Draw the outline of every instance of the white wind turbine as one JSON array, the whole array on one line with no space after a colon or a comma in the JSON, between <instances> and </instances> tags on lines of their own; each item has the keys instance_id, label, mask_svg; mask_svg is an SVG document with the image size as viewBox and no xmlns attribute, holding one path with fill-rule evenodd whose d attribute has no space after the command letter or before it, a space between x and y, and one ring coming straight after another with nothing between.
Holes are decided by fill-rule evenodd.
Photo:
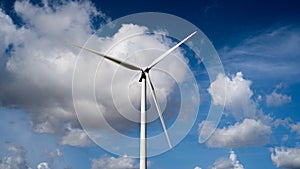
<instances>
[{"instance_id":1,"label":"white wind turbine","mask_svg":"<svg viewBox=\"0 0 300 169\"><path fill-rule=\"evenodd\" d=\"M113 57L102 54L97 51L74 44L70 44L73 46L88 51L120 65L128 69L136 71L141 71L141 75L139 81L140 82L142 83L141 88L141 109L140 130L140 169L146 169L146 162L147 164L146 157L146 83L148 83L158 114L165 134L169 147L172 148L172 145L170 141L169 136L167 131L159 104L156 95L154 87L152 83L149 75L149 71L162 60L182 44L190 38L195 34L196 34L196 31L195 31L171 48L154 60L150 65L145 68L142 68L138 66Z\"/></svg>"}]
</instances>

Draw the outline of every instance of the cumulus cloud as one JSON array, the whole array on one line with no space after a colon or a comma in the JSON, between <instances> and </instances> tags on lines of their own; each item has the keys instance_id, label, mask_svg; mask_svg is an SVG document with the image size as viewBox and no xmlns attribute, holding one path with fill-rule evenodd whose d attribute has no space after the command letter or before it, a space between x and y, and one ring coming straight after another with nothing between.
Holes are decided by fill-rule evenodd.
<instances>
[{"instance_id":1,"label":"cumulus cloud","mask_svg":"<svg viewBox=\"0 0 300 169\"><path fill-rule=\"evenodd\" d=\"M0 57L0 73L1 77L0 86L0 105L6 107L18 107L31 114L31 120L34 131L41 133L49 133L62 136L60 143L64 145L81 146L89 145L87 136L83 134L73 107L72 92L72 76L77 55L79 50L67 45L68 41L80 44L84 43L95 31L91 20L95 18L105 21L110 20L101 11L97 11L89 1L63 1L59 3L50 4L45 0L41 6L32 5L29 1L16 1L14 7L16 14L25 22L23 26L17 27L9 16L0 10ZM88 47L104 52L108 52L112 55L131 62L144 66L150 63L155 59L155 55L144 53L144 58L132 56L132 52L141 51L145 49L157 49L157 55L167 50L173 43L170 39L157 35L147 34L147 28L141 25L125 24L111 37L99 37L95 36L89 42ZM108 88L97 88L96 95L101 109L108 121L113 122L120 129L129 128L132 123L119 114L112 104L113 100L108 104L106 99L111 97ZM97 111L91 110L90 105L94 103L94 97L87 98L86 78L91 75L83 74L78 77L80 82L79 86L80 102L85 105L86 119L90 120L90 127L101 128L101 121L97 117ZM153 70L152 79L156 86L159 100L164 100L171 92L175 82L161 79L166 77L157 76ZM101 78L96 80L97 85L110 87L109 80L112 76L111 72L117 71L118 66L105 61L100 65L105 71L98 71ZM156 67L174 73L179 81L185 78L185 70L179 69L179 61L172 59L167 62L162 62ZM86 53L83 63L86 72L93 69L95 64L99 63L99 57L91 56ZM129 81L121 73L116 90L122 90L121 86L128 86ZM173 54L184 60L181 50L177 50ZM131 99L133 103L137 100L138 94ZM140 35L132 37L132 33ZM75 141L74 137L81 138ZM128 94L119 92L124 96ZM119 44L111 48L115 43Z\"/></svg>"},{"instance_id":2,"label":"cumulus cloud","mask_svg":"<svg viewBox=\"0 0 300 169\"><path fill-rule=\"evenodd\" d=\"M232 151L231 149L229 158L221 158L217 160L216 161L210 169L244 169L244 166L237 160L237 156L234 151Z\"/></svg>"},{"instance_id":3,"label":"cumulus cloud","mask_svg":"<svg viewBox=\"0 0 300 169\"><path fill-rule=\"evenodd\" d=\"M16 1L14 7L15 11L22 19L25 25L19 28L15 26L10 17L1 11L1 25L0 34L2 39L0 44L1 58L1 62L0 102L2 106L9 107L19 107L24 109L32 115L31 119L35 131L43 133L63 134L65 123L71 123L75 128L78 123L73 109L70 85L73 65L76 57L76 53L67 47L66 41L71 41L78 42L89 37L93 31L91 27L90 19L94 17L102 17L88 1L82 2L72 2L74 1L63 2L59 5L53 4L50 9L46 3L43 7L33 5L28 1Z\"/></svg>"},{"instance_id":4,"label":"cumulus cloud","mask_svg":"<svg viewBox=\"0 0 300 169\"><path fill-rule=\"evenodd\" d=\"M218 75L217 79L213 82L211 84L208 91L212 97L213 104L217 105L221 105L225 100L225 108L233 115L235 119L240 120L245 118L249 118L258 119L267 118L263 114L255 100L252 99L253 93L250 87L252 82L250 80L244 79L242 72L237 72L234 76L230 77L222 75ZM226 88L222 86L225 80ZM223 93L226 92L226 95Z\"/></svg>"},{"instance_id":5,"label":"cumulus cloud","mask_svg":"<svg viewBox=\"0 0 300 169\"><path fill-rule=\"evenodd\" d=\"M300 168L300 158L299 153L300 155L300 149L298 148L291 148L281 147L277 147L273 149L272 148L271 158L274 164L278 167L289 169L296 169Z\"/></svg>"},{"instance_id":6,"label":"cumulus cloud","mask_svg":"<svg viewBox=\"0 0 300 169\"><path fill-rule=\"evenodd\" d=\"M234 76L230 77L222 75L219 75L215 81L211 83L210 88L209 86L208 91L212 97L213 104L217 105L221 105L225 100L225 109L228 113L232 114L234 118L237 122L233 125L226 126L220 129L216 129L212 136L208 140L206 143L209 147L242 147L263 145L267 143L272 132L271 127L268 125L271 121L271 117L264 115L263 111L260 108L258 102L253 99L253 92L250 87L252 82L250 80L244 79L242 72L237 72ZM199 132L203 125L207 121L202 121L199 125ZM224 92L224 88L221 86L224 79L226 84L226 88ZM223 96L226 91L226 97Z\"/></svg>"},{"instance_id":7,"label":"cumulus cloud","mask_svg":"<svg viewBox=\"0 0 300 169\"><path fill-rule=\"evenodd\" d=\"M285 95L287 94L278 93L278 91L277 90L281 88L280 86L282 85L278 85L272 92L272 93L266 96L266 102L267 106L279 106L283 105L292 101L292 100L291 96Z\"/></svg>"},{"instance_id":8,"label":"cumulus cloud","mask_svg":"<svg viewBox=\"0 0 300 169\"><path fill-rule=\"evenodd\" d=\"M50 169L49 164L46 162L42 162L37 165L37 169Z\"/></svg>"},{"instance_id":9,"label":"cumulus cloud","mask_svg":"<svg viewBox=\"0 0 300 169\"><path fill-rule=\"evenodd\" d=\"M272 132L271 127L265 124L258 120L250 119L244 119L242 123L237 122L237 123L231 126L225 127L221 129L216 129L216 130L206 143L208 147L220 147L235 148L253 146L257 146L266 144L269 140L270 135Z\"/></svg>"},{"instance_id":10,"label":"cumulus cloud","mask_svg":"<svg viewBox=\"0 0 300 169\"><path fill-rule=\"evenodd\" d=\"M136 161L136 160L127 156L123 156L118 158L112 157L102 157L98 159L93 159L92 162L92 169L100 169L98 168L105 169L137 169L139 168L139 164Z\"/></svg>"},{"instance_id":11,"label":"cumulus cloud","mask_svg":"<svg viewBox=\"0 0 300 169\"><path fill-rule=\"evenodd\" d=\"M0 168L3 169L31 169L31 168L27 162L26 159L26 152L23 147L15 145L9 145L8 150L10 151L10 155L6 156L5 157L1 159L0 164Z\"/></svg>"}]
</instances>

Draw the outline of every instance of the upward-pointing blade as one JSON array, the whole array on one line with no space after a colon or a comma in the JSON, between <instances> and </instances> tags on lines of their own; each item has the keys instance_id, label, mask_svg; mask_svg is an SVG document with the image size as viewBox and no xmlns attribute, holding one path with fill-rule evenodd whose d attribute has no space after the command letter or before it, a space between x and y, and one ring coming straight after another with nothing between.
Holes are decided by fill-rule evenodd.
<instances>
[{"instance_id":1,"label":"upward-pointing blade","mask_svg":"<svg viewBox=\"0 0 300 169\"><path fill-rule=\"evenodd\" d=\"M178 47L190 38L195 34L196 34L196 31L194 32L188 36L180 42L171 48L161 55L156 59L154 60L152 64L147 68L150 69L156 65L157 64L168 55L172 52Z\"/></svg>"},{"instance_id":2,"label":"upward-pointing blade","mask_svg":"<svg viewBox=\"0 0 300 169\"><path fill-rule=\"evenodd\" d=\"M110 56L105 55L100 53L99 52L92 49L87 48L83 47L80 46L75 44L71 44L72 46L88 51L97 55L105 58L113 62L123 66L124 67L125 67L132 70L138 70L143 71L143 69L138 66L134 65L130 63L128 63L124 61L114 58Z\"/></svg>"},{"instance_id":3,"label":"upward-pointing blade","mask_svg":"<svg viewBox=\"0 0 300 169\"><path fill-rule=\"evenodd\" d=\"M147 81L150 88L151 93L156 107L161 123L166 137L169 147L172 148L172 147L169 137L164 121L164 120L162 116L161 110L157 100L156 94L154 88L154 87L151 81L148 73L145 73L146 75L147 80L145 81Z\"/></svg>"}]
</instances>

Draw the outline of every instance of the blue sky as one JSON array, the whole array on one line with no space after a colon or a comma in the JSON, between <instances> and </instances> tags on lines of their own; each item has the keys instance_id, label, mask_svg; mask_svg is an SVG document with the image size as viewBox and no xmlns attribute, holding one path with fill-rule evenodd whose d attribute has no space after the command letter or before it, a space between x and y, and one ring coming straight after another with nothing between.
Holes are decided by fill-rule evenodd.
<instances>
[{"instance_id":1,"label":"blue sky","mask_svg":"<svg viewBox=\"0 0 300 169\"><path fill-rule=\"evenodd\" d=\"M300 117L299 113L300 89L300 21L300 3L296 1L219 1L215 0L162 2L158 1L135 1L129 2L112 0L110 1L58 1L54 2L42 1L0 1L0 23L0 125L0 168L23 168L71 168L75 169L90 168L138 168L138 160L125 155L119 156L103 149L92 142L83 130L77 119L72 100L72 73L79 50L66 45L66 40L82 44L99 28L108 22L133 13L154 11L172 14L187 20L201 29L212 43L218 53L226 73L210 83L203 64L196 64L195 58L188 58L200 88L201 101L197 118L191 130L185 138L171 150L148 159L150 169L188 168L195 169L223 169L264 168L268 169L283 168L291 169L300 168ZM224 101L226 105L222 118L214 134L204 143L199 143L199 132L205 120L210 104L220 105ZM136 124L117 120L119 115L112 115L111 122L116 123L118 131L137 137ZM154 45L162 49L169 47L172 42L166 40L156 41L144 35L142 40L149 40L148 46ZM219 97L222 90L219 86L222 81L226 81L227 100ZM143 32L145 28L140 25L131 27L127 25L123 29ZM98 99L102 101L106 99L105 89L99 88L101 95ZM86 99L85 90L82 88L80 98ZM100 124L93 123L94 115L90 115L91 126ZM169 126L172 122L172 116L166 121ZM177 51L178 57L184 57L181 53ZM115 49L128 50L121 46ZM126 125L130 130L123 130ZM92 64L88 68L98 65ZM152 126L156 130L160 130Z\"/></svg>"}]
</instances>

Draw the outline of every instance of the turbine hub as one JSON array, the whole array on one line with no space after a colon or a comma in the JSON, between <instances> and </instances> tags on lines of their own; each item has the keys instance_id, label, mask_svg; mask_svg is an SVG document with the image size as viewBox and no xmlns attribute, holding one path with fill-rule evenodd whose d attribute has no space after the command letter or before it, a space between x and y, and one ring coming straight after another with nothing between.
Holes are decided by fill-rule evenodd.
<instances>
[{"instance_id":1,"label":"turbine hub","mask_svg":"<svg viewBox=\"0 0 300 169\"><path fill-rule=\"evenodd\" d=\"M142 71L141 76L139 80L139 82L142 82L142 79L146 79L145 71Z\"/></svg>"}]
</instances>

